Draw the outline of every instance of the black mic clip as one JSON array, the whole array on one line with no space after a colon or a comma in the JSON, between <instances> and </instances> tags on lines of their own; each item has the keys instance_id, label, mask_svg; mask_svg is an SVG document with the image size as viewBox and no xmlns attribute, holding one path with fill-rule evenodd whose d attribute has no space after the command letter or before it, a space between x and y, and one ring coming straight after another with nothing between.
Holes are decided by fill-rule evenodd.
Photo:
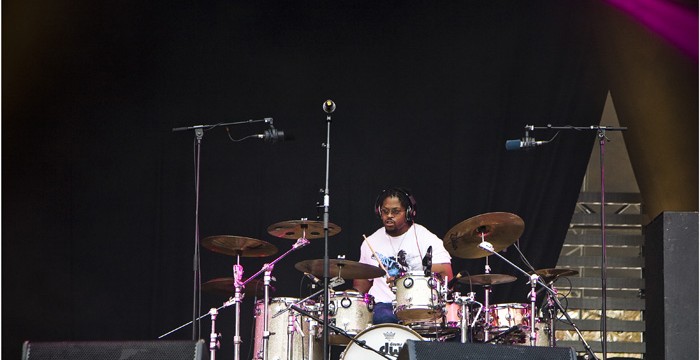
<instances>
[{"instance_id":1,"label":"black mic clip","mask_svg":"<svg viewBox=\"0 0 700 360\"><path fill-rule=\"evenodd\" d=\"M425 256L424 257L422 261L423 269L425 277L430 277L432 273L432 246L429 246Z\"/></svg>"}]
</instances>

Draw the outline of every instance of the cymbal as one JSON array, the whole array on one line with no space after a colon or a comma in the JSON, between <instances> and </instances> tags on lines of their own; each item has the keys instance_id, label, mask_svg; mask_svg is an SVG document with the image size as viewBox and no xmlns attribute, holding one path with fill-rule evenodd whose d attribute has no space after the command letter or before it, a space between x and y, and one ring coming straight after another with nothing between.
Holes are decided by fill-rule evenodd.
<instances>
[{"instance_id":1,"label":"cymbal","mask_svg":"<svg viewBox=\"0 0 700 360\"><path fill-rule=\"evenodd\" d=\"M201 285L202 291L227 296L231 296L235 295L235 291L234 282L232 277L225 277L223 278L216 278L206 282ZM245 285L243 292L245 295L252 296L256 296L261 297L264 293L264 281L257 279L253 279ZM274 292L275 288L270 285L270 292Z\"/></svg>"},{"instance_id":2,"label":"cymbal","mask_svg":"<svg viewBox=\"0 0 700 360\"><path fill-rule=\"evenodd\" d=\"M324 229L322 221L316 221L303 219L301 220L293 220L280 222L269 226L267 230L269 234L276 237L296 240L305 235L305 239L316 239L324 237ZM332 236L337 234L341 231L341 227L331 223L328 223L328 235Z\"/></svg>"},{"instance_id":3,"label":"cymbal","mask_svg":"<svg viewBox=\"0 0 700 360\"><path fill-rule=\"evenodd\" d=\"M353 261L341 259L329 259L329 276L332 277L340 276L344 279L371 279L383 276L386 272L379 267ZM323 267L324 263L324 259L314 259L312 260L307 260L296 263L295 268L300 271L310 273L319 278L324 275Z\"/></svg>"},{"instance_id":4,"label":"cymbal","mask_svg":"<svg viewBox=\"0 0 700 360\"><path fill-rule=\"evenodd\" d=\"M278 250L276 246L264 241L246 237L226 235L209 236L202 240L202 246L214 252L215 252L227 255L247 257L264 257L275 254Z\"/></svg>"},{"instance_id":5,"label":"cymbal","mask_svg":"<svg viewBox=\"0 0 700 360\"><path fill-rule=\"evenodd\" d=\"M524 222L520 217L514 214L502 212L495 212L478 215L463 221L452 227L445 236L443 240L444 246L450 254L456 257L468 259L473 259L485 257L492 254L478 247L482 240L482 233L484 236L484 240L492 244L495 252L499 252L514 243L520 236L524 229Z\"/></svg>"},{"instance_id":6,"label":"cymbal","mask_svg":"<svg viewBox=\"0 0 700 360\"><path fill-rule=\"evenodd\" d=\"M515 281L516 277L510 275L500 274L483 274L479 275L464 276L458 279L458 282L465 284L480 285L493 285L509 283Z\"/></svg>"},{"instance_id":7,"label":"cymbal","mask_svg":"<svg viewBox=\"0 0 700 360\"><path fill-rule=\"evenodd\" d=\"M579 274L579 271L571 269L553 268L549 268L547 269L543 269L535 270L534 273L542 277L545 282L549 282L555 280L560 277L564 277L573 276ZM531 271L528 273L533 274L533 271Z\"/></svg>"}]
</instances>

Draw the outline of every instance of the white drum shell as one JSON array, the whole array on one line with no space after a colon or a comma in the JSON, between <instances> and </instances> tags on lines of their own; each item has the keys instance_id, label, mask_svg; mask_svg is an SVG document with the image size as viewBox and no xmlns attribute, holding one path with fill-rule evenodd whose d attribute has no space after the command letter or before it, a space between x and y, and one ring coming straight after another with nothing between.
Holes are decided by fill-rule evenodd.
<instances>
[{"instance_id":1,"label":"white drum shell","mask_svg":"<svg viewBox=\"0 0 700 360\"><path fill-rule=\"evenodd\" d=\"M444 301L440 293L442 288L442 280L440 274L434 273L429 277L426 277L422 271L413 271L405 274L395 280L396 304L395 309L395 313L398 318L406 322L421 321L433 321L442 317Z\"/></svg>"}]
</instances>

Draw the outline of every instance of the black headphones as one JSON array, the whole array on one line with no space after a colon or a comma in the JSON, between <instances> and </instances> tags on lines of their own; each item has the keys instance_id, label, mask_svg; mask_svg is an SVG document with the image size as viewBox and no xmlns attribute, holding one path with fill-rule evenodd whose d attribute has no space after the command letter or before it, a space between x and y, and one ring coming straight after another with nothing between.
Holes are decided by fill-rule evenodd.
<instances>
[{"instance_id":1,"label":"black headphones","mask_svg":"<svg viewBox=\"0 0 700 360\"><path fill-rule=\"evenodd\" d=\"M381 218L381 208L383 200L389 196L385 196L388 192L395 193L403 196L405 200L407 200L409 204L406 210L406 221L413 222L416 216L416 203L415 198L411 195L409 191L403 188L397 187L387 189L383 190L378 196L375 201L375 205L374 210L376 215Z\"/></svg>"}]
</instances>

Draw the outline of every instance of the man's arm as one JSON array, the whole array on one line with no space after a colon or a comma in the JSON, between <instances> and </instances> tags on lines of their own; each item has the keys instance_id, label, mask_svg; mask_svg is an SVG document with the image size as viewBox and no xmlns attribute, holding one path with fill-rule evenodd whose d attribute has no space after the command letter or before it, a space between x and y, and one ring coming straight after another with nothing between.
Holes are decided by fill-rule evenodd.
<instances>
[{"instance_id":1,"label":"man's arm","mask_svg":"<svg viewBox=\"0 0 700 360\"><path fill-rule=\"evenodd\" d=\"M373 283L369 280L365 279L354 279L353 282L353 288L358 291L362 293L367 293L371 287Z\"/></svg>"}]
</instances>

